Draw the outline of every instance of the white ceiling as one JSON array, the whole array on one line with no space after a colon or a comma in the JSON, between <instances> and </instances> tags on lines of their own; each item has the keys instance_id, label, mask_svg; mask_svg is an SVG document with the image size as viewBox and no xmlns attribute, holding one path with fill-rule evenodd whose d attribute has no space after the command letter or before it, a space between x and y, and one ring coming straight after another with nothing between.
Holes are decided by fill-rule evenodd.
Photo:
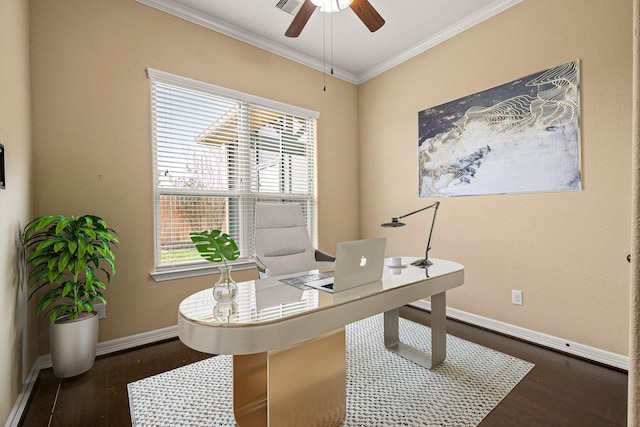
<instances>
[{"instance_id":1,"label":"white ceiling","mask_svg":"<svg viewBox=\"0 0 640 427\"><path fill-rule=\"evenodd\" d=\"M283 36L294 16L275 7L278 0L136 0L145 4L314 68L328 72L332 64L335 76L358 85L367 80L518 3L523 0L368 0L386 21L385 26L372 34L349 8L333 14L323 13L316 9L299 37L290 38ZM289 0L295 3L302 0Z\"/></svg>"}]
</instances>

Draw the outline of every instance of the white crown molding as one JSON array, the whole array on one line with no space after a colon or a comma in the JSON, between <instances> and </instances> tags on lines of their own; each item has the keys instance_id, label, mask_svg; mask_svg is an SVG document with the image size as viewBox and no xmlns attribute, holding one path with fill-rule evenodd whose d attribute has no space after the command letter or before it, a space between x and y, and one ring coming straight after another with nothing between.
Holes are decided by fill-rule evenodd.
<instances>
[{"instance_id":1,"label":"white crown molding","mask_svg":"<svg viewBox=\"0 0 640 427\"><path fill-rule=\"evenodd\" d=\"M254 46L322 72L326 72L326 67L324 63L308 56L270 41L232 25L211 17L204 16L192 9L168 0L136 0L138 2L215 31ZM358 83L358 76L333 66L333 77L335 77L354 84Z\"/></svg>"},{"instance_id":2,"label":"white crown molding","mask_svg":"<svg viewBox=\"0 0 640 427\"><path fill-rule=\"evenodd\" d=\"M175 3L170 0L136 0L138 2L210 29L275 54L299 63L321 72L326 72L325 63L270 41L237 27L211 17L207 17L192 9L180 4ZM496 0L495 2L438 33L420 43L358 75L348 72L337 67L333 68L333 76L353 84L358 85L365 82L447 40L452 37L486 20L519 3L524 0Z\"/></svg>"},{"instance_id":3,"label":"white crown molding","mask_svg":"<svg viewBox=\"0 0 640 427\"><path fill-rule=\"evenodd\" d=\"M455 36L525 0L498 0L486 7L446 28L433 36L414 46L358 75L357 84L361 84L372 78L377 76L402 63Z\"/></svg>"}]
</instances>

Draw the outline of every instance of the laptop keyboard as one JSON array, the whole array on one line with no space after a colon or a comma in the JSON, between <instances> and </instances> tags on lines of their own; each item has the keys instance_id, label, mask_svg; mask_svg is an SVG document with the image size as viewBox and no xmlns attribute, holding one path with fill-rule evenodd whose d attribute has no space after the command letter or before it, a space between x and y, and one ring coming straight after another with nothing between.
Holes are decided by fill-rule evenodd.
<instances>
[{"instance_id":1,"label":"laptop keyboard","mask_svg":"<svg viewBox=\"0 0 640 427\"><path fill-rule=\"evenodd\" d=\"M289 285L303 289L306 289L309 284L312 283L312 287L319 289L323 288L329 290L333 290L334 276L333 278L334 272L332 271L328 271L326 272L316 273L300 276L280 279L280 281L289 284Z\"/></svg>"}]
</instances>

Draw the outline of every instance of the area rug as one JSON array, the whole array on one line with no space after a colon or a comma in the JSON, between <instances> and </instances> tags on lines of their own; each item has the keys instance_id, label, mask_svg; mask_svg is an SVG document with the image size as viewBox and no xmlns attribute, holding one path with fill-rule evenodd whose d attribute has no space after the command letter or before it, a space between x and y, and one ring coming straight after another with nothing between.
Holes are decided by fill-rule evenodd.
<instances>
[{"instance_id":1,"label":"area rug","mask_svg":"<svg viewBox=\"0 0 640 427\"><path fill-rule=\"evenodd\" d=\"M533 364L453 336L447 336L447 359L433 370L425 369L385 349L383 342L383 316L377 315L347 326L347 414L343 427L364 426L476 426L518 383L533 368ZM128 384L129 402L133 427L181 426L197 427L235 427L232 406L232 360L230 355L217 356ZM402 341L424 350L429 348L431 339L428 327L400 318L400 336Z\"/></svg>"}]
</instances>

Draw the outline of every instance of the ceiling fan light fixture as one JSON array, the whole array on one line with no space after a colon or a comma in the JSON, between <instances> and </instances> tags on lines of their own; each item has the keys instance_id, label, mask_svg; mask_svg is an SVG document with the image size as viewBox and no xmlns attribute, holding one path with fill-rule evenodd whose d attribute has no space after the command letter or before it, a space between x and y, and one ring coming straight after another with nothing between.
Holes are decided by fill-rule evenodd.
<instances>
[{"instance_id":1,"label":"ceiling fan light fixture","mask_svg":"<svg viewBox=\"0 0 640 427\"><path fill-rule=\"evenodd\" d=\"M321 12L337 12L348 7L355 13L362 22L371 32L375 32L383 26L385 22L383 18L367 0L304 0L290 25L286 31L284 36L293 38L298 37L315 10L319 7Z\"/></svg>"},{"instance_id":2,"label":"ceiling fan light fixture","mask_svg":"<svg viewBox=\"0 0 640 427\"><path fill-rule=\"evenodd\" d=\"M331 13L333 12L337 12L350 6L353 0L310 0L313 4L319 7L321 12L327 12Z\"/></svg>"}]
</instances>

